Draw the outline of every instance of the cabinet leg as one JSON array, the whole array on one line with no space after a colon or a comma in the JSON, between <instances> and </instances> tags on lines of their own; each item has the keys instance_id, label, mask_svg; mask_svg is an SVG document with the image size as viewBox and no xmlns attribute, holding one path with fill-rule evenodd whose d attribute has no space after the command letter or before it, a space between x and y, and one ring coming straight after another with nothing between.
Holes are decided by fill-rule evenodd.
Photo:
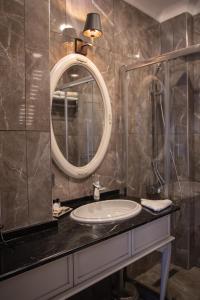
<instances>
[{"instance_id":1,"label":"cabinet leg","mask_svg":"<svg viewBox=\"0 0 200 300\"><path fill-rule=\"evenodd\" d=\"M167 287L167 283L169 274L170 263L171 257L171 243L170 243L163 247L161 251L162 251L161 271L161 279L160 296L160 300L164 300L165 298L166 291Z\"/></svg>"}]
</instances>

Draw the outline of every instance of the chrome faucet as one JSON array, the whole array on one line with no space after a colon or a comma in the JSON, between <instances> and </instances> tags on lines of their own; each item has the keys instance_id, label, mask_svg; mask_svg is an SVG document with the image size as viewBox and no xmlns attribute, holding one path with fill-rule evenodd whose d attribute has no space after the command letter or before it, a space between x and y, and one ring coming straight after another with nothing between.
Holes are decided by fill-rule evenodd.
<instances>
[{"instance_id":1,"label":"chrome faucet","mask_svg":"<svg viewBox=\"0 0 200 300\"><path fill-rule=\"evenodd\" d=\"M100 180L98 180L94 182L93 185L94 189L93 196L94 200L96 201L100 200L100 192L106 189L104 188L106 187L101 186L100 182L98 181Z\"/></svg>"}]
</instances>

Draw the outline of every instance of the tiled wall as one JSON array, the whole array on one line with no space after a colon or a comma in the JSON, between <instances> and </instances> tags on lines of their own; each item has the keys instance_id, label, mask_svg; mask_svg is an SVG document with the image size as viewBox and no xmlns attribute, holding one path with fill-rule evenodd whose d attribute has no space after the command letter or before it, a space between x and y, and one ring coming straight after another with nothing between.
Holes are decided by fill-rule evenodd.
<instances>
[{"instance_id":1,"label":"tiled wall","mask_svg":"<svg viewBox=\"0 0 200 300\"><path fill-rule=\"evenodd\" d=\"M92 177L82 180L74 180L64 175L53 163L51 168L49 122L50 118L49 83L49 69L62 57L73 51L73 38L80 36L87 12L97 11L101 15L104 34L95 47L89 51L88 57L95 63L100 70L106 82L111 99L113 115L113 125L111 141L106 157L96 173L100 175L101 182L109 190L124 187L124 177L122 159L124 150L123 139L124 133L123 120L123 104L120 99L120 89L119 70L122 65L132 63L137 60L155 56L161 52L187 45L188 35L181 34L181 29L190 31L191 17L187 14L180 16L180 27L174 22L174 27L168 30L172 35L166 34L166 28L171 25L166 22L161 25L161 50L160 46L160 24L128 4L121 0L50 0L9 0L0 0L0 66L1 70L0 83L0 194L2 218L4 230L8 230L50 220L51 220L52 198L52 189L53 191L53 198L70 199L87 195L92 192ZM131 164L130 174L139 174L135 171L143 165L145 152L144 147L136 132L130 132L132 147L131 153L136 163ZM200 15L194 17L194 25L193 37L194 42L200 42ZM63 45L63 36L58 27L64 23L70 23L73 27L65 37L68 43ZM140 174L141 178L147 170L143 168ZM53 170L53 188L50 181ZM139 107L143 107L142 101Z\"/></svg>"},{"instance_id":2,"label":"tiled wall","mask_svg":"<svg viewBox=\"0 0 200 300\"><path fill-rule=\"evenodd\" d=\"M4 231L37 223L51 220L51 167L50 152L49 115L50 108L49 99L49 0L30 0L0 0L0 67L1 71L0 82L0 193L2 222L4 225Z\"/></svg>"},{"instance_id":3,"label":"tiled wall","mask_svg":"<svg viewBox=\"0 0 200 300\"><path fill-rule=\"evenodd\" d=\"M159 48L159 26L157 22L121 0L99 0L95 1L89 0L80 1L76 0L42 0L0 0L0 65L1 69L0 84L0 187L1 213L1 221L4 225L4 230L9 230L51 220L52 200L52 180L50 149L50 132L49 69L62 57L73 51L73 38L79 36L82 30L87 12L98 11L101 15L104 34L93 49L89 51L88 57L95 63L100 70L106 82L112 102L113 118L112 137L106 157L96 173L100 175L101 183L109 189L122 188L124 181L121 159L123 152L122 138L124 134L122 118L122 105L119 92L119 68L124 64L140 59L156 55ZM92 190L92 177L79 181L66 177L53 163L53 198L70 199L90 194ZM74 27L67 36L68 45L63 46L63 37L58 26L64 23L69 23Z\"/></svg>"},{"instance_id":4,"label":"tiled wall","mask_svg":"<svg viewBox=\"0 0 200 300\"><path fill-rule=\"evenodd\" d=\"M95 1L89 0L51 0L50 45L50 62L51 67L63 56L73 51L73 38L81 36L86 16L90 12L98 12L101 16L103 31L103 37L97 41L95 47L89 51L88 56L97 66L101 72L107 85L111 100L113 116L113 124L111 140L108 151L103 162L96 172L100 177L101 183L109 190L124 187L124 176L122 171L123 137L124 133L123 124L123 106L120 100L120 90L119 71L121 66L128 63L132 63L137 60L154 56L160 54L159 29L159 24L154 20L123 1L109 0L99 0ZM92 176L84 180L75 180L66 176L53 164L54 183L53 190L53 198L70 199L87 195L92 193L92 183L94 179ZM63 45L63 37L59 28L64 22L73 26L66 35L67 44Z\"/></svg>"}]
</instances>

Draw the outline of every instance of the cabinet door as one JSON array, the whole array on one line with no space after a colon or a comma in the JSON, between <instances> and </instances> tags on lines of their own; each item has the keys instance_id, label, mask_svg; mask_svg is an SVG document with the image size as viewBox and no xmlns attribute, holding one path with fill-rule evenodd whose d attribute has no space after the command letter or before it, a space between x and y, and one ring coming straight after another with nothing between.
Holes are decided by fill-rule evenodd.
<instances>
[{"instance_id":1,"label":"cabinet door","mask_svg":"<svg viewBox=\"0 0 200 300\"><path fill-rule=\"evenodd\" d=\"M76 285L90 278L91 278L109 268L130 257L131 255L131 234L132 233L128 232L95 245L88 248L80 251L74 254L74 281Z\"/></svg>"},{"instance_id":2,"label":"cabinet door","mask_svg":"<svg viewBox=\"0 0 200 300\"><path fill-rule=\"evenodd\" d=\"M132 254L135 254L140 251L144 250L144 249L149 247L155 243L159 242L170 236L170 216L166 216L146 224L133 230L132 231Z\"/></svg>"},{"instance_id":3,"label":"cabinet door","mask_svg":"<svg viewBox=\"0 0 200 300\"><path fill-rule=\"evenodd\" d=\"M0 282L0 299L3 300L40 300L45 300L59 293L72 287L73 285L73 276L72 257L68 256L46 264L42 266L23 273L7 280Z\"/></svg>"}]
</instances>

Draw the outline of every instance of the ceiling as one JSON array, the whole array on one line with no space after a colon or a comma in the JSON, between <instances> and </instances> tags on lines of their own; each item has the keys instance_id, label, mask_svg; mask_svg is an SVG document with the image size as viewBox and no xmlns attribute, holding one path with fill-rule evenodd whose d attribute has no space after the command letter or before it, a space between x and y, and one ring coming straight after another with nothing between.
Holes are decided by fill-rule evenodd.
<instances>
[{"instance_id":1,"label":"ceiling","mask_svg":"<svg viewBox=\"0 0 200 300\"><path fill-rule=\"evenodd\" d=\"M200 0L125 0L125 1L139 9L150 16L157 20L157 21L162 22L184 12L188 12L193 15L194 15L200 12Z\"/></svg>"}]
</instances>

